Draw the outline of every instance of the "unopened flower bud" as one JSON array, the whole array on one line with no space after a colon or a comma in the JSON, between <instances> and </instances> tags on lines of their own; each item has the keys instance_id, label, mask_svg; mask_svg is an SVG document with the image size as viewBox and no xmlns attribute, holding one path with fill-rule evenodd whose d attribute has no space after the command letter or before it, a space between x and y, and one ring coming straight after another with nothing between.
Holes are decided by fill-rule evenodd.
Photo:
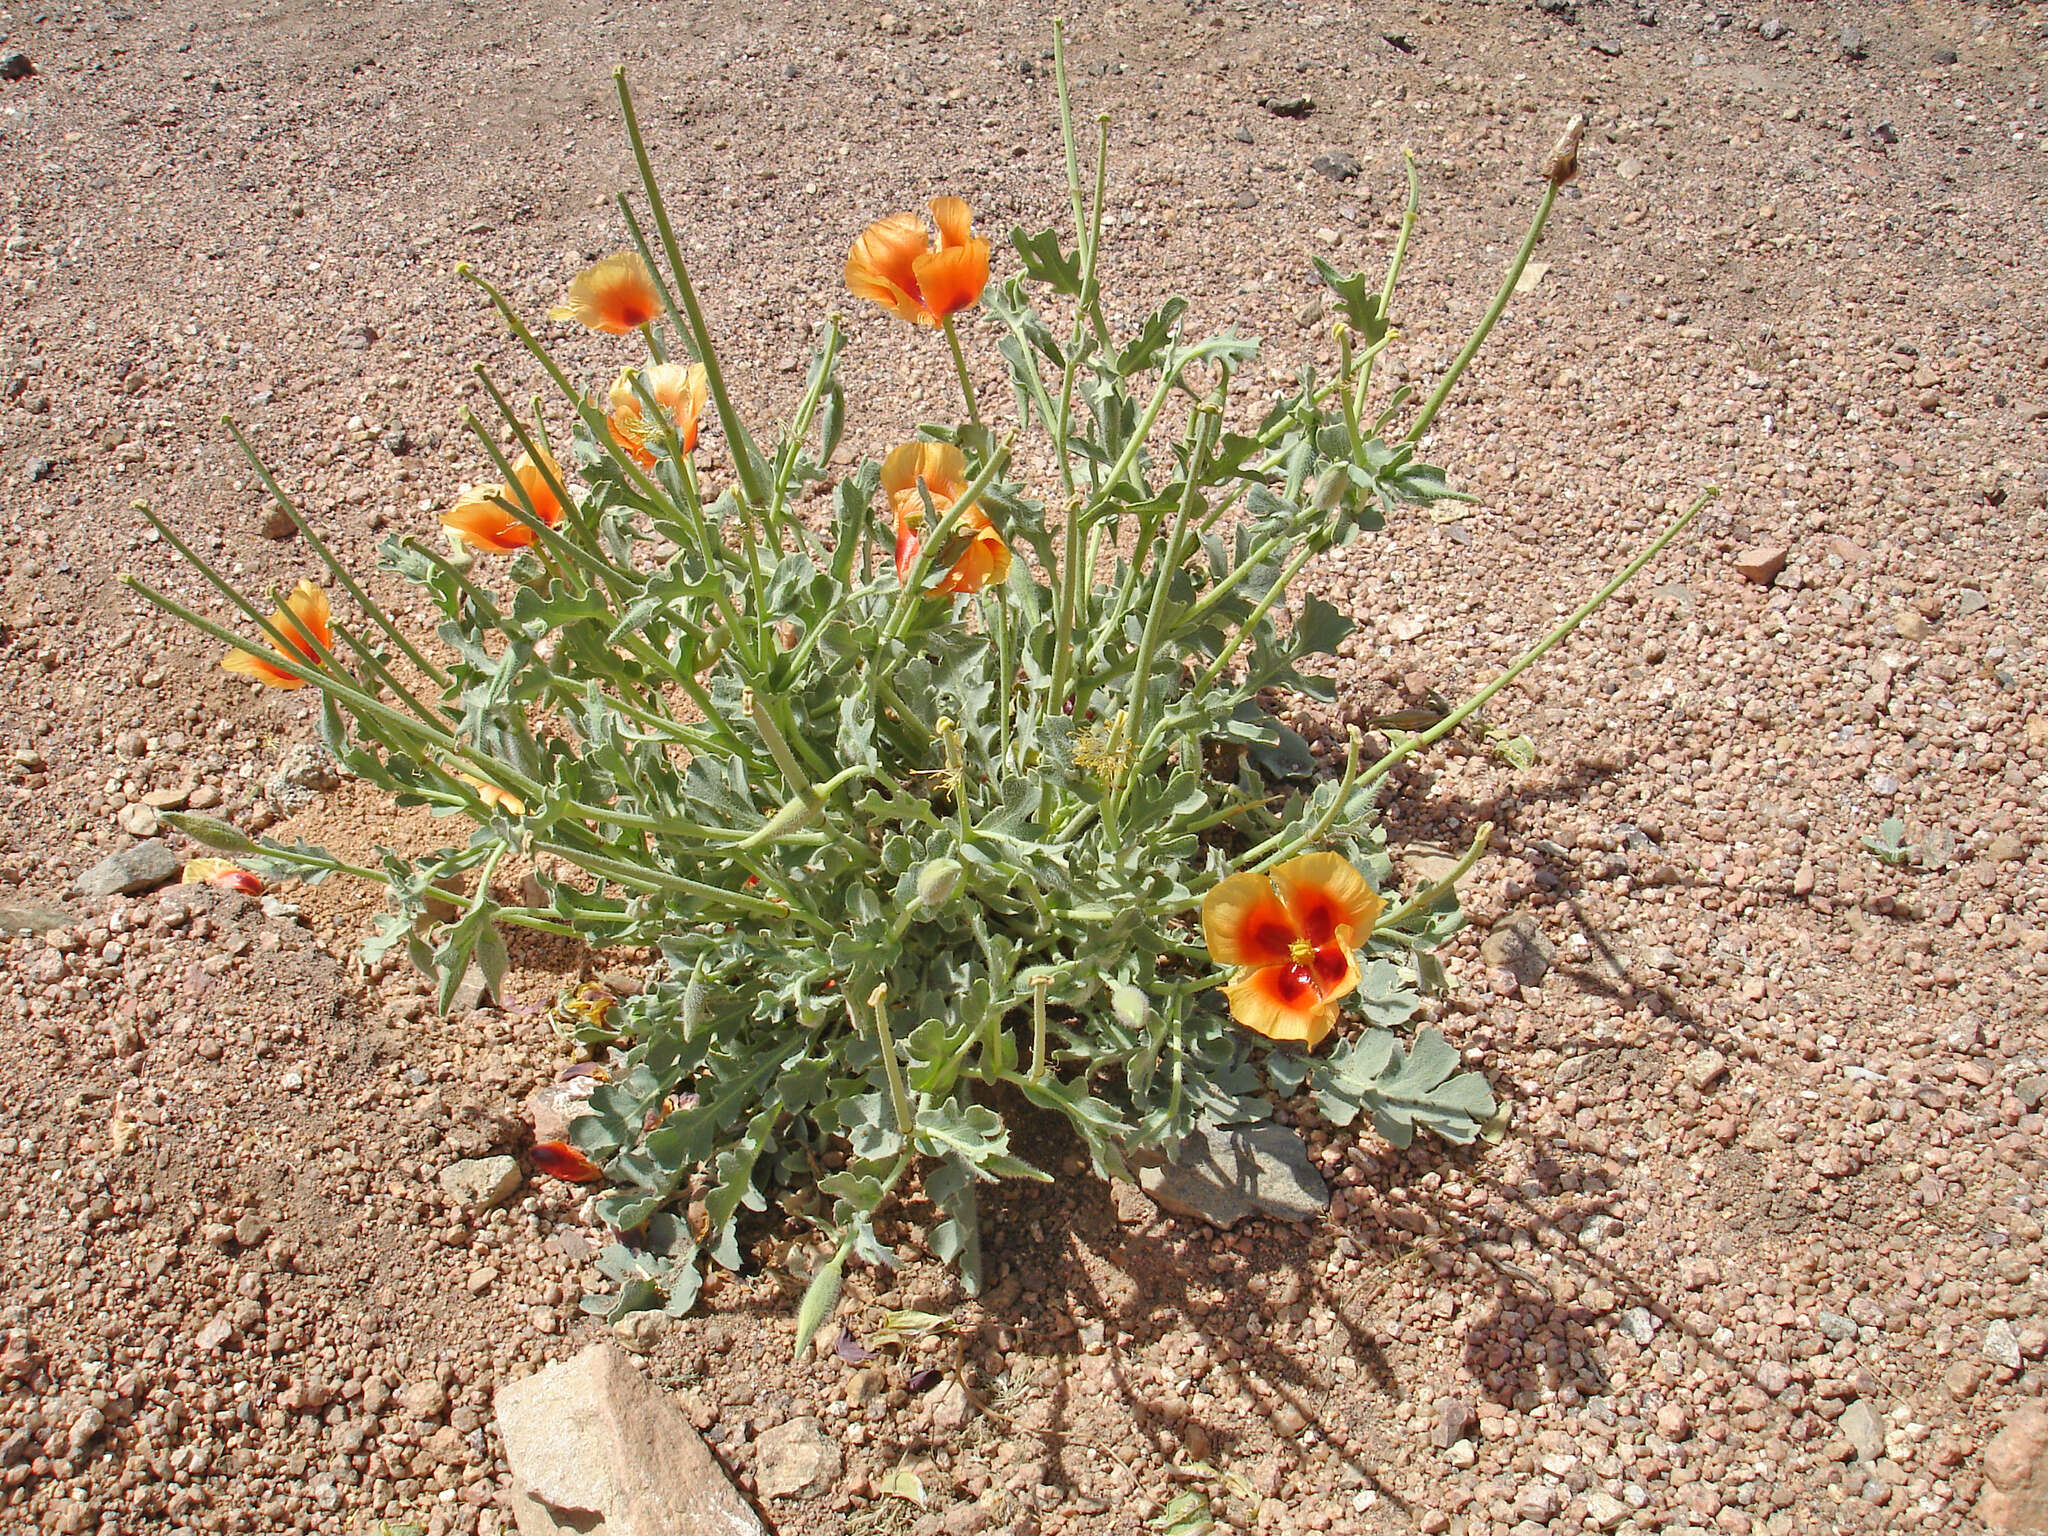
<instances>
[{"instance_id":1,"label":"unopened flower bud","mask_svg":"<svg viewBox=\"0 0 2048 1536\"><path fill-rule=\"evenodd\" d=\"M951 858L938 858L927 863L919 873L916 885L917 899L926 910L935 911L949 900L957 888L963 873L963 867L960 862Z\"/></svg>"},{"instance_id":2,"label":"unopened flower bud","mask_svg":"<svg viewBox=\"0 0 2048 1536\"><path fill-rule=\"evenodd\" d=\"M1349 485L1349 476L1345 466L1333 463L1319 478L1313 490L1312 504L1316 510L1326 512L1335 511L1342 503Z\"/></svg>"},{"instance_id":3,"label":"unopened flower bud","mask_svg":"<svg viewBox=\"0 0 2048 1536\"><path fill-rule=\"evenodd\" d=\"M1575 115L1568 123L1545 163L1544 174L1553 186L1562 187L1574 178L1578 169L1577 155L1585 124L1584 117Z\"/></svg>"}]
</instances>

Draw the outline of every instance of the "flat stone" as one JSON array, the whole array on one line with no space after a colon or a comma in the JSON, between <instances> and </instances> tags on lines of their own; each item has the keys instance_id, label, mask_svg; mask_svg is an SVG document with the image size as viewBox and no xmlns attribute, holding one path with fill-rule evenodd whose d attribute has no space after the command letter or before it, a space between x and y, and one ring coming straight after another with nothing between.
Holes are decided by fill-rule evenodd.
<instances>
[{"instance_id":1,"label":"flat stone","mask_svg":"<svg viewBox=\"0 0 2048 1536\"><path fill-rule=\"evenodd\" d=\"M756 1491L761 1499L814 1497L829 1491L839 1480L843 1463L840 1448L817 1418L807 1416L791 1420L762 1432L757 1440Z\"/></svg>"},{"instance_id":2,"label":"flat stone","mask_svg":"<svg viewBox=\"0 0 2048 1536\"><path fill-rule=\"evenodd\" d=\"M509 1197L520 1185L521 1177L518 1163L513 1157L503 1155L454 1162L444 1167L439 1174L440 1186L468 1212L473 1214L490 1209Z\"/></svg>"},{"instance_id":3,"label":"flat stone","mask_svg":"<svg viewBox=\"0 0 2048 1536\"><path fill-rule=\"evenodd\" d=\"M42 934L67 926L76 921L75 916L60 909L29 904L0 903L0 933L9 934L24 932Z\"/></svg>"},{"instance_id":4,"label":"flat stone","mask_svg":"<svg viewBox=\"0 0 2048 1536\"><path fill-rule=\"evenodd\" d=\"M1984 1469L1987 1487L1976 1512L1987 1530L2007 1536L2037 1536L2048 1529L2048 1412L2033 1407L2021 1408L1985 1448Z\"/></svg>"},{"instance_id":5,"label":"flat stone","mask_svg":"<svg viewBox=\"0 0 2048 1536\"><path fill-rule=\"evenodd\" d=\"M1933 630L1927 618L1910 609L1902 609L1893 616L1893 627L1902 639L1915 642L1925 640Z\"/></svg>"},{"instance_id":6,"label":"flat stone","mask_svg":"<svg viewBox=\"0 0 2048 1536\"><path fill-rule=\"evenodd\" d=\"M155 888L176 879L182 871L182 861L162 840L149 840L109 856L79 878L76 885L77 893L89 900L138 893Z\"/></svg>"},{"instance_id":7,"label":"flat stone","mask_svg":"<svg viewBox=\"0 0 2048 1536\"><path fill-rule=\"evenodd\" d=\"M512 1476L509 1499L520 1536L550 1536L601 1531L608 1536L768 1536L762 1521L732 1483L674 1400L643 1378L625 1353L609 1343L591 1345L572 1358L499 1388L494 1399L498 1428Z\"/></svg>"},{"instance_id":8,"label":"flat stone","mask_svg":"<svg viewBox=\"0 0 2048 1536\"><path fill-rule=\"evenodd\" d=\"M1585 1492L1584 1503L1587 1520L1595 1530L1606 1531L1615 1529L1628 1519L1632 1511L1622 1500L1603 1490L1594 1489Z\"/></svg>"},{"instance_id":9,"label":"flat stone","mask_svg":"<svg viewBox=\"0 0 2048 1536\"><path fill-rule=\"evenodd\" d=\"M1258 1215L1291 1222L1310 1219L1329 1209L1329 1194L1325 1182L1310 1161L1299 1136L1273 1123L1228 1129L1204 1121L1183 1142L1172 1162L1140 1171L1140 1187L1158 1206L1172 1214L1205 1220L1227 1229L1248 1216Z\"/></svg>"},{"instance_id":10,"label":"flat stone","mask_svg":"<svg viewBox=\"0 0 2048 1536\"><path fill-rule=\"evenodd\" d=\"M1539 919L1533 913L1517 912L1496 923L1480 946L1481 957L1487 968L1511 972L1519 984L1526 987L1540 983L1555 955L1555 947L1543 933Z\"/></svg>"},{"instance_id":11,"label":"flat stone","mask_svg":"<svg viewBox=\"0 0 2048 1536\"><path fill-rule=\"evenodd\" d=\"M1710 1049L1701 1052L1690 1061L1685 1070L1686 1079L1696 1090L1705 1091L1727 1074L1729 1063L1725 1055L1718 1051Z\"/></svg>"},{"instance_id":12,"label":"flat stone","mask_svg":"<svg viewBox=\"0 0 2048 1536\"><path fill-rule=\"evenodd\" d=\"M161 828L161 820L155 808L143 803L136 802L123 806L116 814L116 819L123 831L139 838L154 837Z\"/></svg>"},{"instance_id":13,"label":"flat stone","mask_svg":"<svg viewBox=\"0 0 2048 1536\"><path fill-rule=\"evenodd\" d=\"M1884 1454L1885 1427L1881 1418L1866 1400L1859 1399L1850 1403L1837 1421L1839 1430L1863 1461L1874 1462Z\"/></svg>"},{"instance_id":14,"label":"flat stone","mask_svg":"<svg viewBox=\"0 0 2048 1536\"><path fill-rule=\"evenodd\" d=\"M1740 575L1752 583L1769 586L1785 568L1789 558L1789 552L1784 546L1754 546L1737 551L1731 560Z\"/></svg>"}]
</instances>

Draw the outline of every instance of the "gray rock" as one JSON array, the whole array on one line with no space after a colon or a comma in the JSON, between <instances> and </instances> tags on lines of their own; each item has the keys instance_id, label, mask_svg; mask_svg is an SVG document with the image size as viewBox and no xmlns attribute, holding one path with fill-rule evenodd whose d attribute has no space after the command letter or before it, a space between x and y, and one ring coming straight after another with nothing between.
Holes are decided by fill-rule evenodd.
<instances>
[{"instance_id":1,"label":"gray rock","mask_svg":"<svg viewBox=\"0 0 2048 1536\"><path fill-rule=\"evenodd\" d=\"M1623 1311L1617 1318L1617 1327L1622 1334L1638 1345L1646 1345L1654 1339L1659 1326L1657 1317L1644 1307L1634 1307Z\"/></svg>"},{"instance_id":2,"label":"gray rock","mask_svg":"<svg viewBox=\"0 0 2048 1536\"><path fill-rule=\"evenodd\" d=\"M443 1168L438 1176L441 1187L469 1213L474 1214L490 1209L509 1197L520 1186L521 1178L518 1162L510 1156L494 1156L454 1162Z\"/></svg>"},{"instance_id":3,"label":"gray rock","mask_svg":"<svg viewBox=\"0 0 2048 1536\"><path fill-rule=\"evenodd\" d=\"M177 878L182 870L182 860L161 840L149 840L112 855L95 866L77 880L76 893L90 900L137 893L155 888Z\"/></svg>"},{"instance_id":4,"label":"gray rock","mask_svg":"<svg viewBox=\"0 0 2048 1536\"><path fill-rule=\"evenodd\" d=\"M311 803L321 794L336 787L340 782L336 761L323 743L299 743L287 749L274 772L264 783L264 794L282 815L289 815Z\"/></svg>"},{"instance_id":5,"label":"gray rock","mask_svg":"<svg viewBox=\"0 0 2048 1536\"><path fill-rule=\"evenodd\" d=\"M1850 1403L1839 1418L1838 1425L1842 1434L1863 1461L1874 1462L1884 1454L1884 1423L1868 1402L1859 1399Z\"/></svg>"},{"instance_id":6,"label":"gray rock","mask_svg":"<svg viewBox=\"0 0 2048 1536\"><path fill-rule=\"evenodd\" d=\"M610 1344L597 1344L562 1362L499 1388L494 1399L499 1431L512 1476L509 1498L520 1536L560 1536L564 1533L602 1531L608 1536L767 1536L766 1529L672 1399L642 1377L625 1354Z\"/></svg>"},{"instance_id":7,"label":"gray rock","mask_svg":"<svg viewBox=\"0 0 2048 1536\"><path fill-rule=\"evenodd\" d=\"M1345 182L1356 180L1363 170L1361 162L1350 153L1339 150L1327 152L1317 156L1311 162L1312 169L1330 180Z\"/></svg>"},{"instance_id":8,"label":"gray rock","mask_svg":"<svg viewBox=\"0 0 2048 1536\"><path fill-rule=\"evenodd\" d=\"M1933 55L1933 60L1937 65L1946 66L1955 65L1960 60L1956 49L1944 47L1936 50Z\"/></svg>"},{"instance_id":9,"label":"gray rock","mask_svg":"<svg viewBox=\"0 0 2048 1536\"><path fill-rule=\"evenodd\" d=\"M1517 912L1503 919L1495 925L1481 945L1481 959L1490 968L1510 971L1521 986L1533 986L1541 982L1555 954L1555 947L1542 931L1540 922L1533 913Z\"/></svg>"},{"instance_id":10,"label":"gray rock","mask_svg":"<svg viewBox=\"0 0 2048 1536\"><path fill-rule=\"evenodd\" d=\"M0 903L0 934L12 934L26 932L39 935L68 925L75 920L74 916L60 909L30 904Z\"/></svg>"},{"instance_id":11,"label":"gray rock","mask_svg":"<svg viewBox=\"0 0 2048 1536\"><path fill-rule=\"evenodd\" d=\"M1857 28L1850 25L1843 25L1838 30L1836 36L1843 57L1852 60L1861 60L1867 56L1866 36Z\"/></svg>"},{"instance_id":12,"label":"gray rock","mask_svg":"<svg viewBox=\"0 0 2048 1536\"><path fill-rule=\"evenodd\" d=\"M35 456L27 459L24 464L24 470L29 481L33 483L48 480L54 475L55 465L48 457Z\"/></svg>"},{"instance_id":13,"label":"gray rock","mask_svg":"<svg viewBox=\"0 0 2048 1536\"><path fill-rule=\"evenodd\" d=\"M761 1499L811 1497L828 1492L838 1481L842 1468L842 1452L818 1418L805 1416L785 1422L762 1432L757 1440L756 1490Z\"/></svg>"},{"instance_id":14,"label":"gray rock","mask_svg":"<svg viewBox=\"0 0 2048 1536\"><path fill-rule=\"evenodd\" d=\"M1790 30L1780 18L1774 16L1765 19L1759 26L1758 31L1764 41L1777 41L1788 35Z\"/></svg>"},{"instance_id":15,"label":"gray rock","mask_svg":"<svg viewBox=\"0 0 2048 1536\"><path fill-rule=\"evenodd\" d=\"M1172 1163L1139 1171L1141 1189L1164 1210L1227 1228L1253 1214L1291 1221L1311 1219L1329 1208L1327 1185L1310 1161L1299 1136L1273 1123L1229 1129L1205 1122L1185 1139Z\"/></svg>"},{"instance_id":16,"label":"gray rock","mask_svg":"<svg viewBox=\"0 0 2048 1536\"><path fill-rule=\"evenodd\" d=\"M1982 1355L1996 1364L2016 1370L2021 1367L2022 1357L2017 1335L2011 1323L2004 1319L1996 1319L1987 1325L1981 1347Z\"/></svg>"},{"instance_id":17,"label":"gray rock","mask_svg":"<svg viewBox=\"0 0 2048 1536\"><path fill-rule=\"evenodd\" d=\"M1816 1325L1825 1338L1837 1342L1853 1340L1858 1336L1858 1324L1847 1316L1827 1311L1821 1311L1816 1314Z\"/></svg>"}]
</instances>

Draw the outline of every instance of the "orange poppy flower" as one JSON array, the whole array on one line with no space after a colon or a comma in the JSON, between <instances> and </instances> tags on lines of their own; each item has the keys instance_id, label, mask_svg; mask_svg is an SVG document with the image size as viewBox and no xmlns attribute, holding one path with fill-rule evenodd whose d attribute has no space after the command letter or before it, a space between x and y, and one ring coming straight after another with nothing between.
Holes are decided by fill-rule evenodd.
<instances>
[{"instance_id":1,"label":"orange poppy flower","mask_svg":"<svg viewBox=\"0 0 2048 1536\"><path fill-rule=\"evenodd\" d=\"M969 206L958 197L939 197L929 204L940 242L935 251L923 223L912 213L896 213L871 224L853 243L845 266L845 280L850 291L913 323L935 327L945 318L978 302L991 274L989 242L973 237Z\"/></svg>"},{"instance_id":2,"label":"orange poppy flower","mask_svg":"<svg viewBox=\"0 0 2048 1536\"><path fill-rule=\"evenodd\" d=\"M326 593L309 580L302 580L272 617L272 625L280 635L291 658L313 667L321 665L321 658L285 611L295 616L324 652L332 648L331 609ZM294 690L303 686L303 681L268 659L282 654L273 650L262 654L238 648L229 652L220 663L224 670L253 678L267 686Z\"/></svg>"},{"instance_id":3,"label":"orange poppy flower","mask_svg":"<svg viewBox=\"0 0 2048 1536\"><path fill-rule=\"evenodd\" d=\"M508 554L531 545L538 536L503 504L519 505L519 496L503 483L467 489L440 521L463 543L479 551ZM558 465L543 451L545 470L529 455L523 454L513 467L514 476L540 520L551 528L559 525L563 509L549 483L550 476L557 485L565 482Z\"/></svg>"},{"instance_id":4,"label":"orange poppy flower","mask_svg":"<svg viewBox=\"0 0 2048 1536\"><path fill-rule=\"evenodd\" d=\"M1358 986L1359 972L1354 946L1370 935L1385 905L1358 870L1336 853L1314 853L1286 861L1265 874L1242 873L1227 878L1210 891L1203 904L1203 935L1214 960L1239 969L1225 990L1234 1019L1272 1040L1300 1043L1313 1050L1333 1028L1340 1000Z\"/></svg>"},{"instance_id":5,"label":"orange poppy flower","mask_svg":"<svg viewBox=\"0 0 2048 1536\"><path fill-rule=\"evenodd\" d=\"M881 472L881 486L889 498L896 531L895 565L899 581L907 580L921 550L925 508L918 486L921 482L936 513L946 513L967 489L964 454L954 445L927 442L901 444L885 458ZM954 525L956 535L967 535L967 546L930 590L933 594L971 593L1007 578L1012 558L1010 548L979 507L968 507Z\"/></svg>"},{"instance_id":6,"label":"orange poppy flower","mask_svg":"<svg viewBox=\"0 0 2048 1536\"><path fill-rule=\"evenodd\" d=\"M571 283L565 302L549 310L549 319L578 321L589 328L615 335L627 333L653 321L663 312L662 296L642 256L629 250L611 255L583 270Z\"/></svg>"},{"instance_id":7,"label":"orange poppy flower","mask_svg":"<svg viewBox=\"0 0 2048 1536\"><path fill-rule=\"evenodd\" d=\"M186 861L181 877L180 884L206 883L252 896L259 896L263 890L263 883L257 875L234 864L230 860L216 857L202 857Z\"/></svg>"},{"instance_id":8,"label":"orange poppy flower","mask_svg":"<svg viewBox=\"0 0 2048 1536\"><path fill-rule=\"evenodd\" d=\"M679 433L683 455L693 452L698 440L700 420L707 398L707 375L703 364L662 363L641 371L647 388ZM640 395L633 385L632 370L625 370L611 387L609 425L620 447L644 468L652 469L656 459L646 446L651 427L644 417Z\"/></svg>"}]
</instances>

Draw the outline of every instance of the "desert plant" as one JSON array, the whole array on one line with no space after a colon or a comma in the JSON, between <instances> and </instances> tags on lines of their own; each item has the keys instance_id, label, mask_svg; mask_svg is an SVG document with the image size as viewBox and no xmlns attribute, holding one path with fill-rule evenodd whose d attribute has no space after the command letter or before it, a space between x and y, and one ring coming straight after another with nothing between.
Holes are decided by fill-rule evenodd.
<instances>
[{"instance_id":1,"label":"desert plant","mask_svg":"<svg viewBox=\"0 0 2048 1536\"><path fill-rule=\"evenodd\" d=\"M1460 922L1454 875L1399 894L1374 804L1395 764L1456 728L1675 536L1689 514L1481 695L1366 762L1357 730L1329 773L1268 701L1333 698L1313 659L1334 652L1351 621L1316 597L1290 608L1289 586L1320 553L1380 529L1389 514L1456 495L1417 445L1501 311L1575 162L1576 123L1554 151L1529 234L1478 330L1426 399L1371 393L1419 197L1411 160L1406 219L1380 282L1316 262L1336 301L1337 372L1249 402L1258 342L1232 333L1190 338L1179 298L1120 333L1104 295L1105 125L1087 177L1055 48L1072 237L1015 230L1016 274L995 282L964 203L934 202L936 240L907 213L870 225L848 256L848 286L901 321L944 334L959 374L964 420L927 426L880 462L832 474L847 407L836 371L845 333L829 323L790 417L764 439L736 411L621 76L617 90L645 201L618 200L632 248L584 273L555 314L643 346L601 399L568 374L496 287L464 268L556 388L555 422L477 371L519 458L474 416L467 423L503 478L447 512L448 548L402 534L383 546L385 571L424 592L442 617L436 643L411 638L336 559L251 450L258 472L363 618L344 624L310 582L267 615L156 518L161 531L269 641L267 649L138 581L145 596L233 647L232 667L270 685L318 688L322 738L353 774L469 825L466 842L371 869L187 815L175 825L226 854L315 878L338 871L384 883L392 905L367 953L404 952L450 996L472 963L496 983L516 928L660 949L645 991L612 1007L585 996L570 1008L609 1072L547 1167L607 1182L597 1208L619 1237L599 1262L619 1284L594 1310L691 1306L701 1257L738 1265L740 1218L788 1183L823 1193L811 1210L828 1239L801 1317L805 1335L828 1313L848 1258L890 1263L872 1223L913 1174L939 1215L930 1243L973 1287L981 1272L976 1187L999 1177L1045 1178L1012 1150L1004 1092L1066 1118L1105 1177L1170 1153L1201 1118L1242 1124L1307 1086L1325 1115L1406 1145L1418 1129L1467 1142L1497 1109L1484 1082L1433 1029L1400 1038L1440 971L1430 953ZM1009 377L1006 410L976 399L964 348L992 333ZM1041 484L1015 471L1019 435L1042 436L1055 469ZM724 473L697 442L706 409L722 438ZM829 490L829 516L804 515L801 492ZM955 319L978 304L985 318L964 340Z\"/></svg>"}]
</instances>

